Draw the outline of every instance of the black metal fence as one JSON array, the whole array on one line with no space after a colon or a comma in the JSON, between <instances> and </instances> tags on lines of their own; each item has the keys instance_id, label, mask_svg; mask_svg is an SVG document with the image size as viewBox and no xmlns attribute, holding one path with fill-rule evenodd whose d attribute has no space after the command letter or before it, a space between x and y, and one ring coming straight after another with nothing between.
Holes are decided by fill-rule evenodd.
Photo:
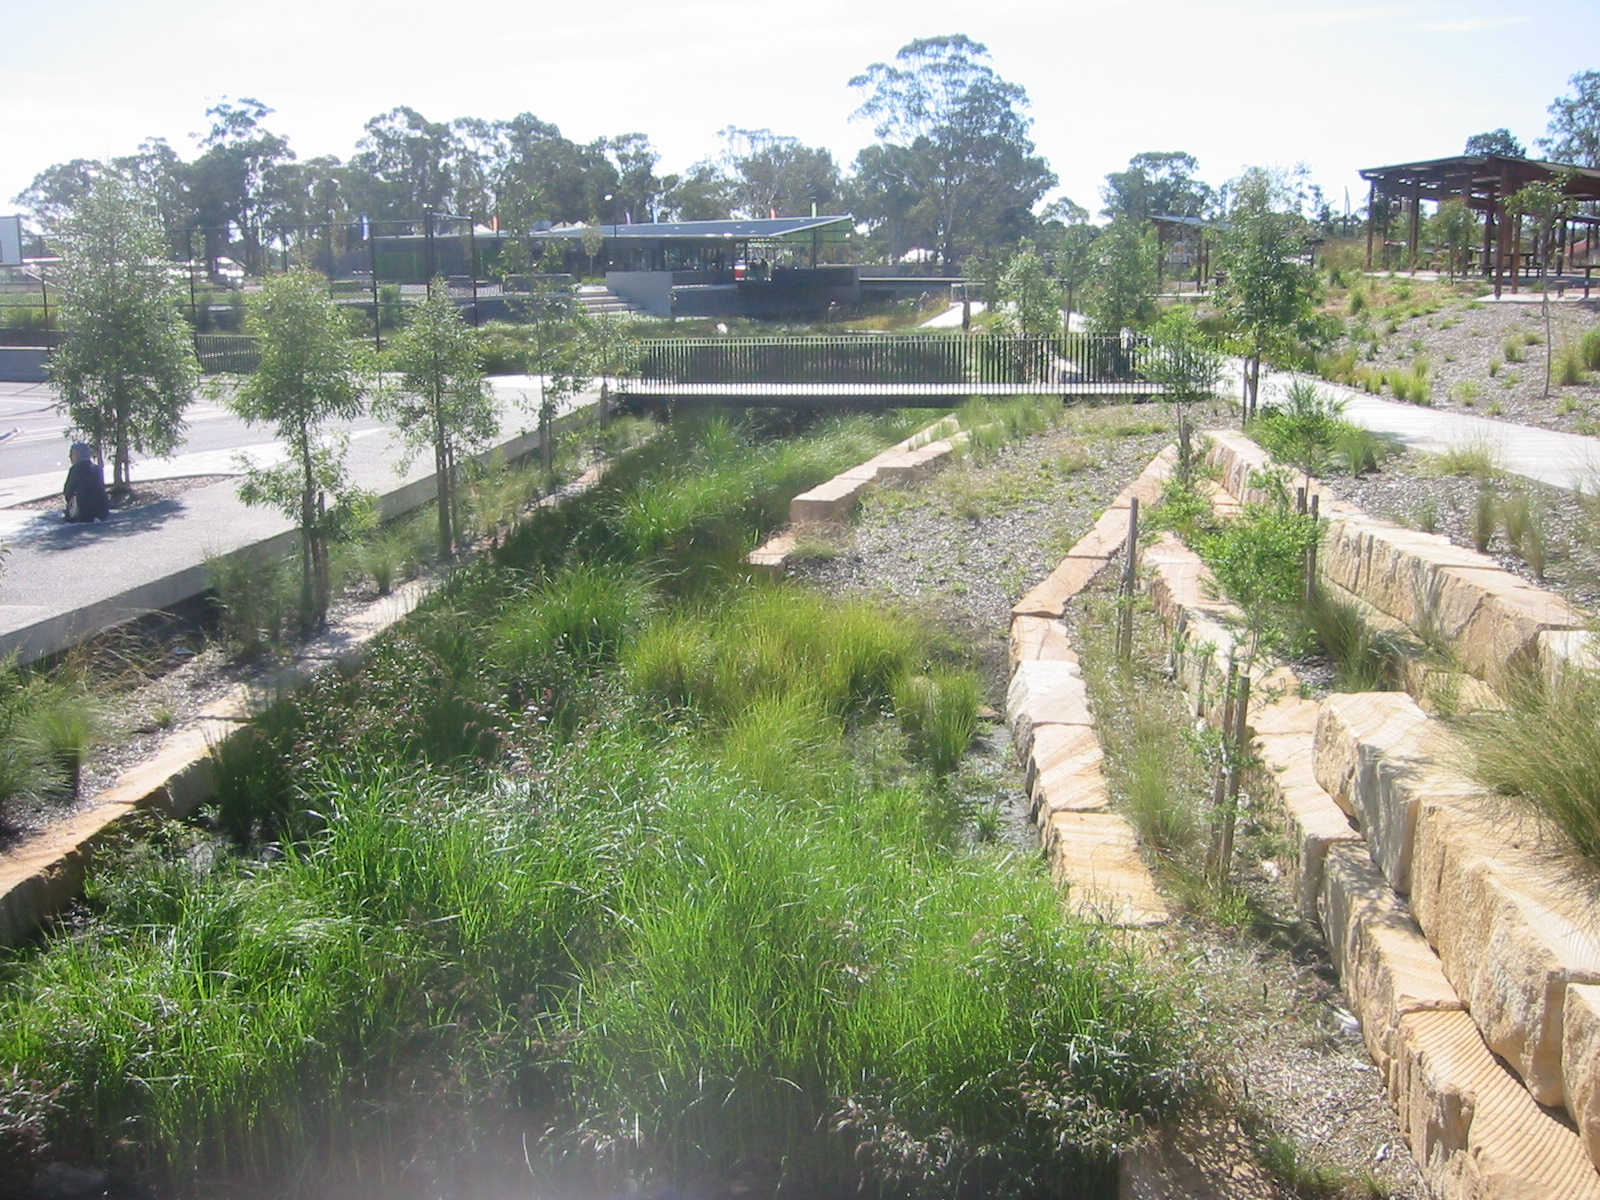
<instances>
[{"instance_id":1,"label":"black metal fence","mask_svg":"<svg viewBox=\"0 0 1600 1200\"><path fill-rule=\"evenodd\" d=\"M1096 385L1096 390L1150 391L1141 371L1153 349L1142 339L1107 335L1073 334L1051 337L1010 337L986 335L835 335L792 337L653 339L640 342L638 379L687 387L747 384L912 385L1017 385L1040 391L1069 390L1076 385Z\"/></svg>"},{"instance_id":2,"label":"black metal fence","mask_svg":"<svg viewBox=\"0 0 1600 1200\"><path fill-rule=\"evenodd\" d=\"M256 337L248 335L210 334L196 334L194 338L195 350L204 374L232 373L251 373L258 367L260 359Z\"/></svg>"}]
</instances>

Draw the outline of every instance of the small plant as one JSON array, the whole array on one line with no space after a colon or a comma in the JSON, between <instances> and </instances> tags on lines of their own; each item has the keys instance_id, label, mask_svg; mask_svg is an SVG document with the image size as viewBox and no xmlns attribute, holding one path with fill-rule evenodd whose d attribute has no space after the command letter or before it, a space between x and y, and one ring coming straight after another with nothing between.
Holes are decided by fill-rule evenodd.
<instances>
[{"instance_id":1,"label":"small plant","mask_svg":"<svg viewBox=\"0 0 1600 1200\"><path fill-rule=\"evenodd\" d=\"M1524 344L1523 338L1517 334L1505 339L1502 345L1502 351L1505 361L1511 363L1520 363L1525 361Z\"/></svg>"},{"instance_id":2,"label":"small plant","mask_svg":"<svg viewBox=\"0 0 1600 1200\"><path fill-rule=\"evenodd\" d=\"M1421 500L1414 509L1410 523L1420 530L1427 533L1437 533L1439 528L1439 514L1436 500L1430 495Z\"/></svg>"},{"instance_id":3,"label":"small plant","mask_svg":"<svg viewBox=\"0 0 1600 1200\"><path fill-rule=\"evenodd\" d=\"M1568 342L1563 348L1556 362L1555 371L1555 382L1562 386L1574 386L1584 382L1585 374L1580 348Z\"/></svg>"},{"instance_id":4,"label":"small plant","mask_svg":"<svg viewBox=\"0 0 1600 1200\"><path fill-rule=\"evenodd\" d=\"M1472 538L1475 549L1480 553L1486 553L1497 526L1498 508L1496 495L1488 485L1479 487L1475 502L1472 523Z\"/></svg>"},{"instance_id":5,"label":"small plant","mask_svg":"<svg viewBox=\"0 0 1600 1200\"><path fill-rule=\"evenodd\" d=\"M1579 358L1582 365L1586 370L1595 371L1600 371L1600 326L1589 330L1584 334L1579 343Z\"/></svg>"},{"instance_id":6,"label":"small plant","mask_svg":"<svg viewBox=\"0 0 1600 1200\"><path fill-rule=\"evenodd\" d=\"M1496 357L1490 360L1488 364L1488 375L1492 378L1497 377L1503 366L1503 362L1500 358Z\"/></svg>"},{"instance_id":7,"label":"small plant","mask_svg":"<svg viewBox=\"0 0 1600 1200\"><path fill-rule=\"evenodd\" d=\"M1309 630L1335 665L1335 689L1347 692L1394 690L1398 687L1405 648L1402 640L1395 635L1373 629L1356 605L1333 597L1320 589L1305 609L1305 619Z\"/></svg>"},{"instance_id":8,"label":"small plant","mask_svg":"<svg viewBox=\"0 0 1600 1200\"><path fill-rule=\"evenodd\" d=\"M906 674L897 679L893 689L894 709L915 753L938 775L948 775L957 767L975 735L982 698L980 682L972 672L934 667L925 674Z\"/></svg>"},{"instance_id":9,"label":"small plant","mask_svg":"<svg viewBox=\"0 0 1600 1200\"><path fill-rule=\"evenodd\" d=\"M1466 380L1457 384L1453 390L1457 400L1465 407L1472 407L1481 393L1481 387L1476 381Z\"/></svg>"},{"instance_id":10,"label":"small plant","mask_svg":"<svg viewBox=\"0 0 1600 1200\"><path fill-rule=\"evenodd\" d=\"M1487 440L1479 440L1462 443L1431 458L1428 464L1437 474L1472 478L1482 481L1493 479L1501 473L1499 448Z\"/></svg>"}]
</instances>

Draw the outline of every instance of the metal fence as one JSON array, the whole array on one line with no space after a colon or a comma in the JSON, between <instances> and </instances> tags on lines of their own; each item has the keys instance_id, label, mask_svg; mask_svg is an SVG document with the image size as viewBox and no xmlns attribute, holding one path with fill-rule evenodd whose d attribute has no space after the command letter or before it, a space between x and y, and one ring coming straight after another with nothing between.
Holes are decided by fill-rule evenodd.
<instances>
[{"instance_id":1,"label":"metal fence","mask_svg":"<svg viewBox=\"0 0 1600 1200\"><path fill-rule=\"evenodd\" d=\"M1011 385L1030 391L1070 391L1074 386L1093 385L1097 391L1149 392L1142 370L1153 349L1144 340L1113 335L1071 334L1052 337L1011 337L984 335L834 335L791 337L656 339L641 341L636 375L642 383L671 384L691 392L697 385L721 390L729 385L977 386L986 389Z\"/></svg>"}]
</instances>

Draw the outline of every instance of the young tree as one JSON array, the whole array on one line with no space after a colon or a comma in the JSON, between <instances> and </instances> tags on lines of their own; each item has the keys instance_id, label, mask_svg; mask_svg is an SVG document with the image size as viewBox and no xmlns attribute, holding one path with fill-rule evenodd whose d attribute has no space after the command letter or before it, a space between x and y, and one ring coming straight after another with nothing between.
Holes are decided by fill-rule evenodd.
<instances>
[{"instance_id":1,"label":"young tree","mask_svg":"<svg viewBox=\"0 0 1600 1200\"><path fill-rule=\"evenodd\" d=\"M1464 268L1467 257L1477 240L1480 224L1462 198L1454 197L1441 203L1436 213L1429 222L1429 235L1435 243L1445 248L1449 276L1453 281Z\"/></svg>"},{"instance_id":2,"label":"young tree","mask_svg":"<svg viewBox=\"0 0 1600 1200\"><path fill-rule=\"evenodd\" d=\"M487 445L499 427L495 403L482 371L484 355L481 333L466 323L442 280L435 280L424 303L413 308L409 324L393 341L390 360L400 374L400 388L383 392L375 408L376 414L397 424L410 454L431 446L435 460L440 550L443 557L452 558L459 542L459 468L462 458Z\"/></svg>"},{"instance_id":3,"label":"young tree","mask_svg":"<svg viewBox=\"0 0 1600 1200\"><path fill-rule=\"evenodd\" d=\"M1148 224L1142 221L1120 220L1107 225L1093 243L1094 255L1087 286L1089 312L1099 332L1113 334L1146 324L1155 314L1154 296L1157 288L1155 251Z\"/></svg>"},{"instance_id":4,"label":"young tree","mask_svg":"<svg viewBox=\"0 0 1600 1200\"><path fill-rule=\"evenodd\" d=\"M1059 335L1062 331L1062 288L1049 276L1044 262L1030 242L1026 241L1004 266L997 281L996 293L1002 305L1001 322L1011 334L1027 337Z\"/></svg>"},{"instance_id":5,"label":"young tree","mask_svg":"<svg viewBox=\"0 0 1600 1200\"><path fill-rule=\"evenodd\" d=\"M1225 276L1214 295L1219 310L1229 319L1245 357L1244 419L1255 413L1262 357L1291 349L1316 334L1314 319L1318 290L1316 272L1309 259L1306 225L1298 212L1289 208L1267 171L1254 167L1232 185L1232 202L1219 237L1218 263Z\"/></svg>"},{"instance_id":6,"label":"young tree","mask_svg":"<svg viewBox=\"0 0 1600 1200\"><path fill-rule=\"evenodd\" d=\"M1548 290L1551 248L1556 225L1563 215L1567 199L1564 189L1558 182L1534 181L1517 190L1507 199L1507 211L1529 222L1533 236L1535 260L1539 265L1539 285L1542 296L1542 312L1545 329L1545 370L1544 395L1549 396L1553 365L1553 356L1550 303Z\"/></svg>"},{"instance_id":7,"label":"young tree","mask_svg":"<svg viewBox=\"0 0 1600 1200\"><path fill-rule=\"evenodd\" d=\"M365 497L350 486L343 459L348 438L328 435L324 427L330 421L353 418L361 413L366 372L346 316L328 295L326 279L308 271L300 270L269 278L247 310L247 328L258 338L260 364L230 398L230 406L247 421L271 424L290 452L287 460L275 467L249 467L238 491L246 504L274 506L298 523L301 546L301 618L303 629L315 628L326 614L330 588L327 552L328 542L348 528Z\"/></svg>"},{"instance_id":8,"label":"young tree","mask_svg":"<svg viewBox=\"0 0 1600 1200\"><path fill-rule=\"evenodd\" d=\"M895 218L922 231L945 264L959 263L974 249L1012 243L1032 224L1032 206L1057 182L1029 136L1032 121L1022 113L1028 102L1025 89L1000 77L988 64L988 48L960 34L913 40L898 51L894 64L876 63L849 82L867 97L855 116L872 119L877 135L903 153L864 155L858 160L858 174L889 169L877 193L912 201L912 210ZM869 221L887 219L889 214L868 210L860 214Z\"/></svg>"},{"instance_id":9,"label":"young tree","mask_svg":"<svg viewBox=\"0 0 1600 1200\"><path fill-rule=\"evenodd\" d=\"M1551 117L1548 127L1549 137L1539 140L1539 145L1552 160L1581 167L1600 168L1600 70L1589 70L1574 75L1568 80L1576 95L1558 98L1548 107Z\"/></svg>"},{"instance_id":10,"label":"young tree","mask_svg":"<svg viewBox=\"0 0 1600 1200\"><path fill-rule=\"evenodd\" d=\"M1153 352L1145 359L1140 372L1144 379L1160 388L1164 397L1174 405L1178 435L1179 455L1177 470L1179 481L1186 486L1191 481L1192 465L1191 434L1187 411L1190 404L1212 398L1222 376L1223 354L1215 341L1200 328L1192 309L1186 305L1175 305L1166 310L1150 329Z\"/></svg>"},{"instance_id":11,"label":"young tree","mask_svg":"<svg viewBox=\"0 0 1600 1200\"><path fill-rule=\"evenodd\" d=\"M114 491L129 486L131 450L158 455L170 453L182 441L183 415L198 377L198 365L180 309L184 296L170 273L165 240L148 199L117 173L105 173L96 178L51 235L62 259L56 277L65 342L51 358L49 371L60 409L103 459L108 443L112 451Z\"/></svg>"}]
</instances>

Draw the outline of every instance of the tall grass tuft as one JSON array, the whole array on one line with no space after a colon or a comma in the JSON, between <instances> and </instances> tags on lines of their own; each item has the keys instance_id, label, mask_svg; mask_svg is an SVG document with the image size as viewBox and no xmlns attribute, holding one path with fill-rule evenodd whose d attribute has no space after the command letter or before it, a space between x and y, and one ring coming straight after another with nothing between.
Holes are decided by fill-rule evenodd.
<instances>
[{"instance_id":1,"label":"tall grass tuft","mask_svg":"<svg viewBox=\"0 0 1600 1200\"><path fill-rule=\"evenodd\" d=\"M1331 596L1324 590L1318 590L1306 608L1306 620L1309 630L1335 665L1335 690L1346 692L1384 691L1399 689L1406 644L1398 636L1374 630L1355 605Z\"/></svg>"},{"instance_id":2,"label":"tall grass tuft","mask_svg":"<svg viewBox=\"0 0 1600 1200\"><path fill-rule=\"evenodd\" d=\"M894 684L894 707L914 753L938 775L947 775L956 769L975 736L982 699L981 684L972 672L936 667L927 672L901 675Z\"/></svg>"},{"instance_id":3,"label":"tall grass tuft","mask_svg":"<svg viewBox=\"0 0 1600 1200\"><path fill-rule=\"evenodd\" d=\"M1600 727L1594 718L1600 707L1600 675L1572 669L1551 683L1532 673L1513 673L1497 688L1508 703L1503 710L1478 712L1461 718L1459 728L1468 748L1470 769L1479 780L1500 793L1523 798L1537 811L1557 822L1586 856L1600 861Z\"/></svg>"}]
</instances>

